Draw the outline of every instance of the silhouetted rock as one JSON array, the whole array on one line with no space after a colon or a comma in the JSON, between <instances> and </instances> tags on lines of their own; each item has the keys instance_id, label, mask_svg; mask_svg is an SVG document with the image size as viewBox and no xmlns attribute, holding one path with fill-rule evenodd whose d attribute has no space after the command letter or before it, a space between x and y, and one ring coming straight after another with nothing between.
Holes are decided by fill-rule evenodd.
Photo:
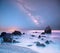
<instances>
[{"instance_id":1,"label":"silhouetted rock","mask_svg":"<svg viewBox=\"0 0 60 53\"><path fill-rule=\"evenodd\" d=\"M48 40L44 43L49 44L50 44L50 42Z\"/></svg>"},{"instance_id":2,"label":"silhouetted rock","mask_svg":"<svg viewBox=\"0 0 60 53\"><path fill-rule=\"evenodd\" d=\"M19 31L15 31L11 33L14 35L21 35L23 34Z\"/></svg>"},{"instance_id":3,"label":"silhouetted rock","mask_svg":"<svg viewBox=\"0 0 60 53\"><path fill-rule=\"evenodd\" d=\"M40 33L43 34L45 34L45 32Z\"/></svg>"},{"instance_id":4,"label":"silhouetted rock","mask_svg":"<svg viewBox=\"0 0 60 53\"><path fill-rule=\"evenodd\" d=\"M35 37L35 35L30 35L33 37Z\"/></svg>"},{"instance_id":5,"label":"silhouetted rock","mask_svg":"<svg viewBox=\"0 0 60 53\"><path fill-rule=\"evenodd\" d=\"M40 34L38 37L39 38L41 38Z\"/></svg>"},{"instance_id":6,"label":"silhouetted rock","mask_svg":"<svg viewBox=\"0 0 60 53\"><path fill-rule=\"evenodd\" d=\"M45 29L45 33L50 34L51 34L51 30L50 26L47 26Z\"/></svg>"},{"instance_id":7,"label":"silhouetted rock","mask_svg":"<svg viewBox=\"0 0 60 53\"><path fill-rule=\"evenodd\" d=\"M53 41L51 40L48 42L53 43Z\"/></svg>"},{"instance_id":8,"label":"silhouetted rock","mask_svg":"<svg viewBox=\"0 0 60 53\"><path fill-rule=\"evenodd\" d=\"M40 39L43 40L44 40L44 38Z\"/></svg>"},{"instance_id":9,"label":"silhouetted rock","mask_svg":"<svg viewBox=\"0 0 60 53\"><path fill-rule=\"evenodd\" d=\"M45 44L38 42L37 41L36 46L45 47Z\"/></svg>"},{"instance_id":10,"label":"silhouetted rock","mask_svg":"<svg viewBox=\"0 0 60 53\"><path fill-rule=\"evenodd\" d=\"M22 34L25 35L25 33Z\"/></svg>"},{"instance_id":11,"label":"silhouetted rock","mask_svg":"<svg viewBox=\"0 0 60 53\"><path fill-rule=\"evenodd\" d=\"M2 37L6 35L6 32L2 32L1 34L1 38Z\"/></svg>"},{"instance_id":12,"label":"silhouetted rock","mask_svg":"<svg viewBox=\"0 0 60 53\"><path fill-rule=\"evenodd\" d=\"M6 33L3 37L3 41L6 42L12 42L13 39L11 34L10 33Z\"/></svg>"}]
</instances>

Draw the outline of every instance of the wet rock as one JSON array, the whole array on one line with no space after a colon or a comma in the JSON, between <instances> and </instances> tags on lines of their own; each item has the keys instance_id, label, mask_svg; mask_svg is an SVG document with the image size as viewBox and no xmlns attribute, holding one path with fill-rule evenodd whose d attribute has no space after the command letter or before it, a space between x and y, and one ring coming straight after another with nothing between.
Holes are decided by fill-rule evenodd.
<instances>
[{"instance_id":1,"label":"wet rock","mask_svg":"<svg viewBox=\"0 0 60 53\"><path fill-rule=\"evenodd\" d=\"M40 39L43 40L44 40L44 38Z\"/></svg>"},{"instance_id":2,"label":"wet rock","mask_svg":"<svg viewBox=\"0 0 60 53\"><path fill-rule=\"evenodd\" d=\"M45 37L47 36L43 36L41 37Z\"/></svg>"},{"instance_id":3,"label":"wet rock","mask_svg":"<svg viewBox=\"0 0 60 53\"><path fill-rule=\"evenodd\" d=\"M12 42L13 38L11 34L7 33L3 36L3 41L6 42Z\"/></svg>"},{"instance_id":4,"label":"wet rock","mask_svg":"<svg viewBox=\"0 0 60 53\"><path fill-rule=\"evenodd\" d=\"M25 35L25 33L22 34Z\"/></svg>"},{"instance_id":5,"label":"wet rock","mask_svg":"<svg viewBox=\"0 0 60 53\"><path fill-rule=\"evenodd\" d=\"M50 44L50 42L48 40L44 43L49 44Z\"/></svg>"},{"instance_id":6,"label":"wet rock","mask_svg":"<svg viewBox=\"0 0 60 53\"><path fill-rule=\"evenodd\" d=\"M2 37L6 35L6 32L2 32L0 36Z\"/></svg>"},{"instance_id":7,"label":"wet rock","mask_svg":"<svg viewBox=\"0 0 60 53\"><path fill-rule=\"evenodd\" d=\"M48 34L51 34L51 30L50 26L48 26L46 27L44 32Z\"/></svg>"},{"instance_id":8,"label":"wet rock","mask_svg":"<svg viewBox=\"0 0 60 53\"><path fill-rule=\"evenodd\" d=\"M33 45L26 45L30 47L31 46Z\"/></svg>"},{"instance_id":9,"label":"wet rock","mask_svg":"<svg viewBox=\"0 0 60 53\"><path fill-rule=\"evenodd\" d=\"M40 33L43 34L45 34L45 32Z\"/></svg>"},{"instance_id":10,"label":"wet rock","mask_svg":"<svg viewBox=\"0 0 60 53\"><path fill-rule=\"evenodd\" d=\"M21 35L23 34L19 31L15 31L11 33L14 35Z\"/></svg>"},{"instance_id":11,"label":"wet rock","mask_svg":"<svg viewBox=\"0 0 60 53\"><path fill-rule=\"evenodd\" d=\"M33 37L35 37L35 35L30 35Z\"/></svg>"},{"instance_id":12,"label":"wet rock","mask_svg":"<svg viewBox=\"0 0 60 53\"><path fill-rule=\"evenodd\" d=\"M45 44L38 42L37 41L36 46L42 47L45 47Z\"/></svg>"},{"instance_id":13,"label":"wet rock","mask_svg":"<svg viewBox=\"0 0 60 53\"><path fill-rule=\"evenodd\" d=\"M38 37L39 38L41 38L40 34Z\"/></svg>"}]
</instances>

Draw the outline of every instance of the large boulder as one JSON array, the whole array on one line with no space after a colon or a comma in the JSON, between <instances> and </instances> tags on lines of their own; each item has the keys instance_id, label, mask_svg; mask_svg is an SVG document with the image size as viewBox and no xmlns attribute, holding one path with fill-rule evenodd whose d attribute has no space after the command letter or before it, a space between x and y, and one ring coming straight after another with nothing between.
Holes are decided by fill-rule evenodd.
<instances>
[{"instance_id":1,"label":"large boulder","mask_svg":"<svg viewBox=\"0 0 60 53\"><path fill-rule=\"evenodd\" d=\"M2 37L6 35L6 32L2 32L0 36Z\"/></svg>"},{"instance_id":2,"label":"large boulder","mask_svg":"<svg viewBox=\"0 0 60 53\"><path fill-rule=\"evenodd\" d=\"M48 34L51 34L51 30L50 26L48 26L46 27L44 32Z\"/></svg>"},{"instance_id":3,"label":"large boulder","mask_svg":"<svg viewBox=\"0 0 60 53\"><path fill-rule=\"evenodd\" d=\"M12 38L13 39L11 34L10 33L2 32L1 35L2 39L3 37L3 42L12 42Z\"/></svg>"},{"instance_id":4,"label":"large boulder","mask_svg":"<svg viewBox=\"0 0 60 53\"><path fill-rule=\"evenodd\" d=\"M23 34L19 31L15 31L11 33L14 35L21 35Z\"/></svg>"},{"instance_id":5,"label":"large boulder","mask_svg":"<svg viewBox=\"0 0 60 53\"><path fill-rule=\"evenodd\" d=\"M3 41L6 42L12 42L13 38L11 34L10 33L6 33L6 34L7 35L3 36Z\"/></svg>"}]
</instances>

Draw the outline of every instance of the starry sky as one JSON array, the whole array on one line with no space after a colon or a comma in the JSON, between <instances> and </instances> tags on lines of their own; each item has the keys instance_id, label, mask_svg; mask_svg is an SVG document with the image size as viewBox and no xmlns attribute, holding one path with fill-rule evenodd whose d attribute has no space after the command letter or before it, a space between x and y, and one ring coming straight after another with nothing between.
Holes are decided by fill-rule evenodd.
<instances>
[{"instance_id":1,"label":"starry sky","mask_svg":"<svg viewBox=\"0 0 60 53\"><path fill-rule=\"evenodd\" d=\"M17 28L22 29L38 29L36 30L41 29L43 29L47 26L49 25L51 28L56 30L60 30L60 0L0 0L0 30L6 30L8 28L9 29L10 27L11 30L15 29L19 29Z\"/></svg>"}]
</instances>

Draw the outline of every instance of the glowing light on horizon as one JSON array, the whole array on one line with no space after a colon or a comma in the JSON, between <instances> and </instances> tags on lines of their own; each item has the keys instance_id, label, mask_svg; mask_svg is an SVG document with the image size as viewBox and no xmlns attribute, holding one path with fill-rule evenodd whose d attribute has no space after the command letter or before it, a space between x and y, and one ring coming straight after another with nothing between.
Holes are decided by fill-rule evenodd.
<instances>
[{"instance_id":1,"label":"glowing light on horizon","mask_svg":"<svg viewBox=\"0 0 60 53\"><path fill-rule=\"evenodd\" d=\"M16 27L0 27L0 32L12 32L16 30L20 30L20 28Z\"/></svg>"},{"instance_id":2,"label":"glowing light on horizon","mask_svg":"<svg viewBox=\"0 0 60 53\"><path fill-rule=\"evenodd\" d=\"M8 32L12 32L16 30L20 30L16 27L11 27L7 29Z\"/></svg>"}]
</instances>

